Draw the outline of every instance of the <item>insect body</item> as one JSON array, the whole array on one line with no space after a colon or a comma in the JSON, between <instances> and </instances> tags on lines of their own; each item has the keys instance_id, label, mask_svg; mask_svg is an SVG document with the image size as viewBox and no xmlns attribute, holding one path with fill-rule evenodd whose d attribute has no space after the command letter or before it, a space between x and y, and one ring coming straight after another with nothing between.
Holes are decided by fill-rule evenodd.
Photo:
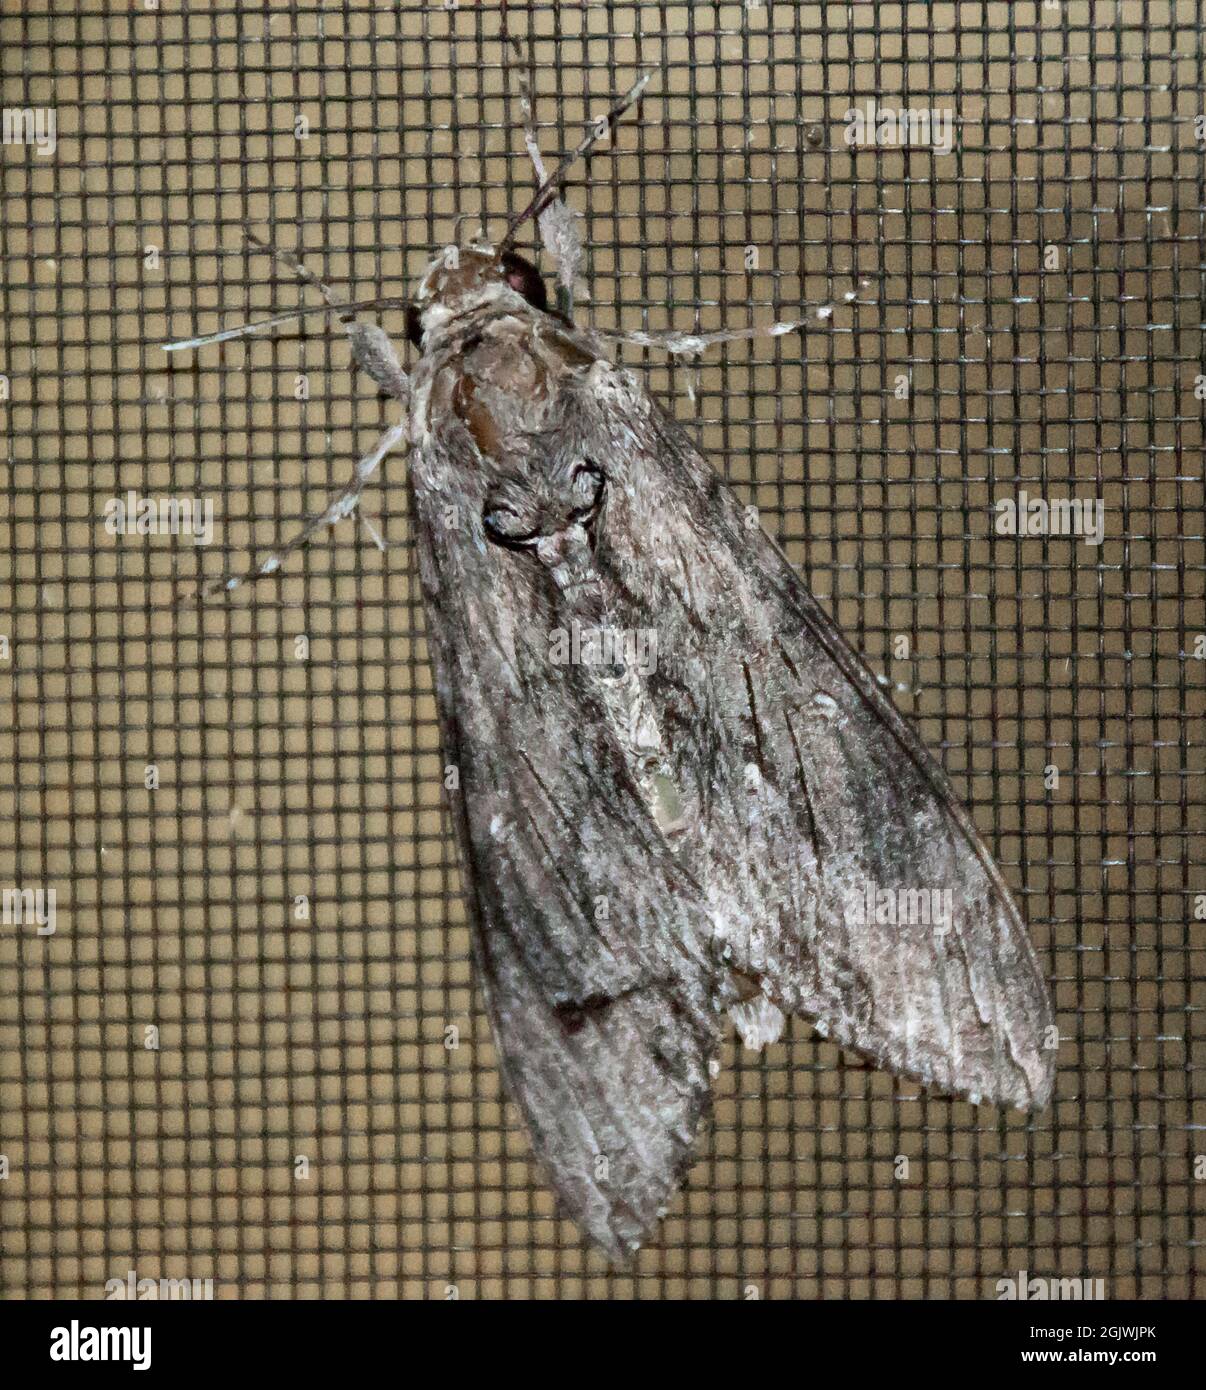
<instances>
[{"instance_id":1,"label":"insect body","mask_svg":"<svg viewBox=\"0 0 1206 1390\"><path fill-rule=\"evenodd\" d=\"M422 354L408 377L383 333L340 305L357 359L404 407L405 417L359 465L351 486L303 533L349 512L384 451L404 444L445 754L460 774L452 806L473 916L476 960L508 1090L523 1111L536 1151L565 1207L609 1258L624 1259L651 1233L692 1159L727 1019L751 1047L775 1041L791 1013L881 1066L947 1093L1034 1109L1049 1099L1054 1059L1051 1004L1023 925L1001 877L946 779L778 550L633 374L612 364L599 337L549 308L543 280L504 244L467 248L431 264L409 313L409 335ZM561 255L573 242L547 179L533 204L548 248ZM558 266L561 286L573 285L574 265Z\"/></svg>"}]
</instances>

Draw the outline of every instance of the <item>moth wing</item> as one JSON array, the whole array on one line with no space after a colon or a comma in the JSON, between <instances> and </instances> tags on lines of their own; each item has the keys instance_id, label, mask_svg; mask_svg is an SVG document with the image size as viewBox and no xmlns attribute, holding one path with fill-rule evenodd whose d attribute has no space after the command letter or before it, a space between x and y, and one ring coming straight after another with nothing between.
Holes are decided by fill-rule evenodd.
<instances>
[{"instance_id":1,"label":"moth wing","mask_svg":"<svg viewBox=\"0 0 1206 1390\"><path fill-rule=\"evenodd\" d=\"M780 551L711 470L685 435L626 373L597 366L579 404L582 440L616 441L597 558L618 597L614 622L631 627L655 625L659 642L650 688L664 734L672 739L673 775L689 819L684 854L705 888L714 926L723 936L737 1000L733 1013L751 1046L773 1039L785 1013L804 1014L829 1036L889 1069L946 1092L1028 1108L1044 1106L1052 1088L1055 1037L1048 989L1010 892L941 769L889 701Z\"/></svg>"},{"instance_id":2,"label":"moth wing","mask_svg":"<svg viewBox=\"0 0 1206 1390\"><path fill-rule=\"evenodd\" d=\"M476 481L471 461L447 460L444 479L424 478L419 458L414 510L445 756L460 781L451 798L474 925L475 954L507 1089L524 1114L537 1153L566 1209L613 1260L626 1259L661 1216L688 1168L700 1122L710 1102L709 1063L718 1045L719 1021L700 941L705 935L698 888L669 852L637 791L580 667L551 663L548 642L555 617L540 566L483 540L480 497L458 492L461 527L449 531L440 520L451 479L471 494Z\"/></svg>"}]
</instances>

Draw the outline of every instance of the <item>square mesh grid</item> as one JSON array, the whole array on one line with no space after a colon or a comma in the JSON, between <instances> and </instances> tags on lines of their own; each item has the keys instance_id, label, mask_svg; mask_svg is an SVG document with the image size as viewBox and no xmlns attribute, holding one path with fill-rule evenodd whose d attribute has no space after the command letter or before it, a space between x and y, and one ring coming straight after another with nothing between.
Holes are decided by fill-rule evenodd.
<instances>
[{"instance_id":1,"label":"square mesh grid","mask_svg":"<svg viewBox=\"0 0 1206 1390\"><path fill-rule=\"evenodd\" d=\"M594 323L708 328L772 321L869 274L877 299L839 309L830 331L732 346L694 367L647 363L650 380L766 524L944 762L1016 893L1054 990L1063 1039L1056 1100L1033 1119L922 1096L795 1026L763 1056L726 1048L714 1120L684 1193L631 1270L611 1274L556 1212L500 1085L472 980L456 856L442 808L439 748L400 460L365 500L386 553L348 522L295 556L281 579L200 608L173 604L174 588L269 550L320 504L391 411L350 369L344 341L318 326L168 361L158 343L296 304L305 294L241 241L245 221L357 295L403 292L465 214L494 228L531 190L496 4L81 4L67 12L31 0L0 18L3 107L55 109L58 150L0 147L3 692L0 887L56 890L56 932L5 919L0 934L0 1282L4 1297L100 1296L111 1277L213 1278L217 1297L671 1296L988 1297L1018 1271L1104 1280L1111 1296L1185 1297L1202 1265L1202 951L1203 669L1202 309L1204 282L1203 6L1198 0L813 4L617 3L509 5L510 31L530 40L545 153L567 146L639 68L653 71L649 96L568 194L583 215ZM992 503L1019 492L1105 501L1105 542L996 535ZM954 151L849 147L844 114L867 101L954 111ZM216 542L105 533L104 505L127 492L213 500Z\"/></svg>"}]
</instances>

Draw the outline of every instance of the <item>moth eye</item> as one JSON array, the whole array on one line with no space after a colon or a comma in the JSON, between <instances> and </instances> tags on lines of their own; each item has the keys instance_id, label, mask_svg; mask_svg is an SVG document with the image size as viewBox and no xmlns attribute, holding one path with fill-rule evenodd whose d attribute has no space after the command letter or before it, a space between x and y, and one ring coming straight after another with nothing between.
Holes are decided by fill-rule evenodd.
<instances>
[{"instance_id":1,"label":"moth eye","mask_svg":"<svg viewBox=\"0 0 1206 1390\"><path fill-rule=\"evenodd\" d=\"M512 252L505 252L500 259L507 284L516 291L530 304L542 311L547 309L547 289L544 281L536 267L526 260Z\"/></svg>"},{"instance_id":2,"label":"moth eye","mask_svg":"<svg viewBox=\"0 0 1206 1390\"><path fill-rule=\"evenodd\" d=\"M489 539L499 544L510 546L522 546L534 539L537 534L536 528L514 508L506 504L488 505L483 514L483 526Z\"/></svg>"},{"instance_id":3,"label":"moth eye","mask_svg":"<svg viewBox=\"0 0 1206 1390\"><path fill-rule=\"evenodd\" d=\"M415 303L409 303L405 312L405 329L407 340L417 348L421 348L422 328L420 311Z\"/></svg>"},{"instance_id":4,"label":"moth eye","mask_svg":"<svg viewBox=\"0 0 1206 1390\"><path fill-rule=\"evenodd\" d=\"M602 498L605 485L605 478L601 471L591 463L584 463L576 469L571 481L571 496L573 508L570 514L573 519L580 520L590 516L597 510Z\"/></svg>"}]
</instances>

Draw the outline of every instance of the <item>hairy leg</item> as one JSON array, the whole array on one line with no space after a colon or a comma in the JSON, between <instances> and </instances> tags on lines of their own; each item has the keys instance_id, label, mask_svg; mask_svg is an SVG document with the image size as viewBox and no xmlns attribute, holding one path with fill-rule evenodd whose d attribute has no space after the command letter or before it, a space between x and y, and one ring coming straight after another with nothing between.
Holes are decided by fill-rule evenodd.
<instances>
[{"instance_id":1,"label":"hairy leg","mask_svg":"<svg viewBox=\"0 0 1206 1390\"><path fill-rule=\"evenodd\" d=\"M388 428L370 451L358 460L349 483L319 512L307 518L300 532L250 572L207 582L197 592L202 596L228 591L277 571L287 555L302 545L322 526L331 525L353 513L365 486L386 455L395 447L409 443L410 383L391 341L378 324L355 319L357 309L397 304L402 301L384 300L353 304L345 300L303 264L299 256L273 248L246 229L250 243L267 252L322 295L329 312L336 313L347 332L354 359L379 387L403 406L404 421ZM217 334L167 345L168 350L182 350L217 341L226 341L269 329L300 315L288 314ZM369 526L377 546L384 547L380 536Z\"/></svg>"},{"instance_id":2,"label":"hairy leg","mask_svg":"<svg viewBox=\"0 0 1206 1390\"><path fill-rule=\"evenodd\" d=\"M227 576L206 582L196 593L202 598L223 591L230 592L239 587L277 572L286 557L305 543L321 527L331 525L351 515L356 508L362 491L389 451L408 441L409 421L388 427L374 447L357 461L352 478L346 486L328 502L323 510L308 517L301 530L282 546L267 557L254 569L241 575Z\"/></svg>"},{"instance_id":3,"label":"hairy leg","mask_svg":"<svg viewBox=\"0 0 1206 1390\"><path fill-rule=\"evenodd\" d=\"M543 247L553 260L557 276L556 295L558 309L568 317L572 317L574 286L581 272L582 250L577 224L577 215L559 196L552 199L536 216ZM518 41L511 39L516 53L525 144L534 169L538 188L548 181L548 173L539 148L528 62Z\"/></svg>"},{"instance_id":4,"label":"hairy leg","mask_svg":"<svg viewBox=\"0 0 1206 1390\"><path fill-rule=\"evenodd\" d=\"M318 290L328 305L337 312L348 336L356 363L386 393L405 404L409 404L410 394L409 380L397 356L391 341L377 323L359 321L354 316L354 308L339 296L323 281L305 266L296 254L278 249L258 238L248 228L244 233L251 244L271 255L290 270L304 283Z\"/></svg>"}]
</instances>

